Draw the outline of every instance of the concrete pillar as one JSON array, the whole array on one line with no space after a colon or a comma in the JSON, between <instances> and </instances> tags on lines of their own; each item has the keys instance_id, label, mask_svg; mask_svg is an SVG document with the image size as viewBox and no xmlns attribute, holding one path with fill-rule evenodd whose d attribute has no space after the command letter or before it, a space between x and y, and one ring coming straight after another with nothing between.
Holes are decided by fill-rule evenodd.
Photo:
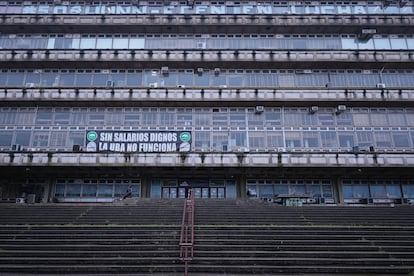
<instances>
[{"instance_id":1,"label":"concrete pillar","mask_svg":"<svg viewBox=\"0 0 414 276\"><path fill-rule=\"evenodd\" d=\"M55 188L54 183L56 183L55 179L51 178L52 179L48 179L48 180L44 185L44 189L43 193L42 202L40 203L44 203L51 202L52 201L54 186Z\"/></svg>"},{"instance_id":2,"label":"concrete pillar","mask_svg":"<svg viewBox=\"0 0 414 276\"><path fill-rule=\"evenodd\" d=\"M236 180L237 197L240 198L247 198L246 180L246 176L244 175L239 175Z\"/></svg>"},{"instance_id":3,"label":"concrete pillar","mask_svg":"<svg viewBox=\"0 0 414 276\"><path fill-rule=\"evenodd\" d=\"M342 183L341 178L336 178L332 180L333 188L333 193L334 199L337 204L342 204L344 201L342 189Z\"/></svg>"},{"instance_id":4,"label":"concrete pillar","mask_svg":"<svg viewBox=\"0 0 414 276\"><path fill-rule=\"evenodd\" d=\"M148 178L145 177L141 178L141 197L144 198L149 198L151 195L151 180Z\"/></svg>"}]
</instances>

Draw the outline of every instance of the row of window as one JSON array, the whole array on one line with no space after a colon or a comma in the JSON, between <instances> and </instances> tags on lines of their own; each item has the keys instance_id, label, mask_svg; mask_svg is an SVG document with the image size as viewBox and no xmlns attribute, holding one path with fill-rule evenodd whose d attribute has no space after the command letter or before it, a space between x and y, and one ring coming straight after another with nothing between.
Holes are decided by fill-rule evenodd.
<instances>
[{"instance_id":1,"label":"row of window","mask_svg":"<svg viewBox=\"0 0 414 276\"><path fill-rule=\"evenodd\" d=\"M130 185L132 188L132 197L139 197L141 193L141 185L140 180L111 179L89 179L67 180L57 180L54 193L54 197L58 198L71 197L94 198L121 198L126 192L126 191Z\"/></svg>"},{"instance_id":2,"label":"row of window","mask_svg":"<svg viewBox=\"0 0 414 276\"><path fill-rule=\"evenodd\" d=\"M342 188L343 192L344 199L364 199L368 198L381 199L389 199L410 198L414 198L414 181L394 181L372 180L344 180Z\"/></svg>"},{"instance_id":3,"label":"row of window","mask_svg":"<svg viewBox=\"0 0 414 276\"><path fill-rule=\"evenodd\" d=\"M235 151L349 151L362 150L367 151L374 147L376 151L392 151L413 150L414 144L414 131L343 131L333 128L329 130L295 131L282 129L278 130L263 130L259 131L253 130L227 130L197 131L193 132L192 147L193 151L212 151L216 152ZM85 148L86 131L1 131L0 136L0 150L10 151L16 145L20 146L15 150L49 150L72 151L73 145L79 145Z\"/></svg>"},{"instance_id":4,"label":"row of window","mask_svg":"<svg viewBox=\"0 0 414 276\"><path fill-rule=\"evenodd\" d=\"M224 49L263 49L288 50L295 49L300 50L309 49L318 50L322 49L331 50L335 49L342 50L401 50L414 49L414 38L401 36L375 36L371 39L361 40L354 37L347 37L315 35L281 36L269 37L266 35L243 35L212 35L208 37L197 35L190 37L176 35L167 37L159 35L150 36L138 35L72 35L75 37L71 37L60 35L45 36L37 35L25 36L5 35L0 35L0 49Z\"/></svg>"},{"instance_id":5,"label":"row of window","mask_svg":"<svg viewBox=\"0 0 414 276\"><path fill-rule=\"evenodd\" d=\"M276 195L283 194L305 194L315 198L321 197L328 198L333 198L332 187L330 180L285 180L251 180L247 182L247 188L249 195L262 198L271 198ZM391 199L414 198L414 181L382 180L342 180L342 190L344 199L365 199L369 198L378 199Z\"/></svg>"},{"instance_id":6,"label":"row of window","mask_svg":"<svg viewBox=\"0 0 414 276\"><path fill-rule=\"evenodd\" d=\"M321 107L314 111L310 108L295 108L287 107L277 108L265 107L258 112L256 108L124 108L109 108L41 107L37 108L23 107L18 108L4 107L0 108L0 126L8 126L8 129L23 129L19 126L25 126L29 130L39 130L60 129L64 130L68 127L73 130L72 126L77 127L104 127L108 129L114 128L118 129L131 127L138 128L174 128L185 127L200 130L207 130L215 128L232 129L236 128L279 127L288 128L292 127L299 128L313 127L312 129L331 127L345 127L351 130L359 130L363 127L373 127L388 128L385 130L400 130L395 128L407 129L414 126L414 109L410 108L351 108L342 105L335 108L329 108Z\"/></svg>"},{"instance_id":7,"label":"row of window","mask_svg":"<svg viewBox=\"0 0 414 276\"><path fill-rule=\"evenodd\" d=\"M308 195L312 198L322 198L333 199L333 191L331 181L327 180L286 180L248 180L247 185L247 189L248 195L253 197L268 198L272 198L277 195Z\"/></svg>"},{"instance_id":8,"label":"row of window","mask_svg":"<svg viewBox=\"0 0 414 276\"><path fill-rule=\"evenodd\" d=\"M94 70L90 69L80 70L2 70L0 77L0 86L11 87L114 87L242 87L369 87L376 87L382 83L387 87L414 87L414 72L410 70L304 70L251 70L237 69L231 70L196 68L198 69L171 69L164 67L159 69L135 70Z\"/></svg>"}]
</instances>

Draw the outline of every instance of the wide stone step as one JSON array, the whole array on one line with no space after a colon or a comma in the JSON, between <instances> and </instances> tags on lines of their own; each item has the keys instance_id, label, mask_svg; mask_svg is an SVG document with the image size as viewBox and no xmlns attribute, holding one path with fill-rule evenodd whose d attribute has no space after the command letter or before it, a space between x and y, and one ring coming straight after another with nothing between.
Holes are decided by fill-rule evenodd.
<instances>
[{"instance_id":1,"label":"wide stone step","mask_svg":"<svg viewBox=\"0 0 414 276\"><path fill-rule=\"evenodd\" d=\"M89 265L82 264L70 265L40 264L14 264L0 265L0 273L11 273L19 275L24 273L35 274L53 275L68 274L85 274L83 275L94 274L100 275L107 274L115 275L124 274L142 274L147 275L155 273L168 273L184 272L184 266L179 263L173 263L175 264L161 265L154 266L150 264L138 265L140 264L111 264Z\"/></svg>"},{"instance_id":2,"label":"wide stone step","mask_svg":"<svg viewBox=\"0 0 414 276\"><path fill-rule=\"evenodd\" d=\"M275 275L280 274L290 274L301 275L314 274L343 275L347 274L366 275L377 275L381 274L391 276L389 275L407 274L412 271L413 266L408 266L388 267L364 265L360 266L356 265L352 266L343 266L339 264L330 266L326 265L320 266L322 265L271 265L267 266L257 265L246 265L238 263L240 265L231 266L219 264L213 265L199 265L191 264L189 269L190 273L215 273L216 275L225 274L223 275L234 274L250 275L261 274Z\"/></svg>"},{"instance_id":3,"label":"wide stone step","mask_svg":"<svg viewBox=\"0 0 414 276\"><path fill-rule=\"evenodd\" d=\"M202 244L196 243L195 248L196 252L200 250L201 251L213 251L217 252L221 250L227 250L229 249L243 251L253 251L258 250L275 251L275 250L283 252L284 251L313 251L311 252L326 251L334 252L337 251L358 251L369 252L373 251L377 252L379 250L391 253L394 252L414 252L414 246L397 245L383 246L379 247L373 246L370 247L365 245L343 245L339 246L335 244L329 244L331 245L323 244L325 245L317 244L298 244L294 245L290 244L280 244L276 246L274 245L264 244L259 247L255 244L231 244L228 248L218 244Z\"/></svg>"}]
</instances>

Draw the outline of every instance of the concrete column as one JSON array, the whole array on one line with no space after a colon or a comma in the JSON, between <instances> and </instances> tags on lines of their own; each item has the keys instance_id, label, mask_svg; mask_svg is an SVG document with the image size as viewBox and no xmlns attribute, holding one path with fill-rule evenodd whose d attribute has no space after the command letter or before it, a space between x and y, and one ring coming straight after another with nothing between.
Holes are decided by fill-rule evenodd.
<instances>
[{"instance_id":1,"label":"concrete column","mask_svg":"<svg viewBox=\"0 0 414 276\"><path fill-rule=\"evenodd\" d=\"M236 184L237 196L239 198L247 198L246 180L246 176L244 175L239 175L236 180Z\"/></svg>"},{"instance_id":2,"label":"concrete column","mask_svg":"<svg viewBox=\"0 0 414 276\"><path fill-rule=\"evenodd\" d=\"M45 184L44 185L44 189L43 193L42 202L40 203L45 203L50 202L52 201L53 191L54 187L55 179L51 178L53 179L48 179L47 183Z\"/></svg>"},{"instance_id":3,"label":"concrete column","mask_svg":"<svg viewBox=\"0 0 414 276\"><path fill-rule=\"evenodd\" d=\"M342 204L344 201L342 189L342 185L341 178L336 178L332 180L333 192L334 199L337 204Z\"/></svg>"},{"instance_id":4,"label":"concrete column","mask_svg":"<svg viewBox=\"0 0 414 276\"><path fill-rule=\"evenodd\" d=\"M149 198L151 195L151 180L149 178L143 177L141 179L141 197L144 198Z\"/></svg>"}]
</instances>

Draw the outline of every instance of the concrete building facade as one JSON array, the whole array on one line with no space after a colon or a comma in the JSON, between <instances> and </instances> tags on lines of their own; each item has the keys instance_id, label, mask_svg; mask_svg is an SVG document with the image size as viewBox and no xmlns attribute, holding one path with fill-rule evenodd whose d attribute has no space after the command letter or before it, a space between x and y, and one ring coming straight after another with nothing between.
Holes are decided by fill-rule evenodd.
<instances>
[{"instance_id":1,"label":"concrete building facade","mask_svg":"<svg viewBox=\"0 0 414 276\"><path fill-rule=\"evenodd\" d=\"M111 202L121 197L129 185L133 185L133 196L149 198L182 198L191 186L198 198L228 198L253 197L272 199L278 196L297 197L306 204L407 204L414 200L414 62L414 1L357 1L351 2L293 1L61 1L0 1L0 173L0 193L3 200L14 200L30 193L34 202Z\"/></svg>"}]
</instances>

